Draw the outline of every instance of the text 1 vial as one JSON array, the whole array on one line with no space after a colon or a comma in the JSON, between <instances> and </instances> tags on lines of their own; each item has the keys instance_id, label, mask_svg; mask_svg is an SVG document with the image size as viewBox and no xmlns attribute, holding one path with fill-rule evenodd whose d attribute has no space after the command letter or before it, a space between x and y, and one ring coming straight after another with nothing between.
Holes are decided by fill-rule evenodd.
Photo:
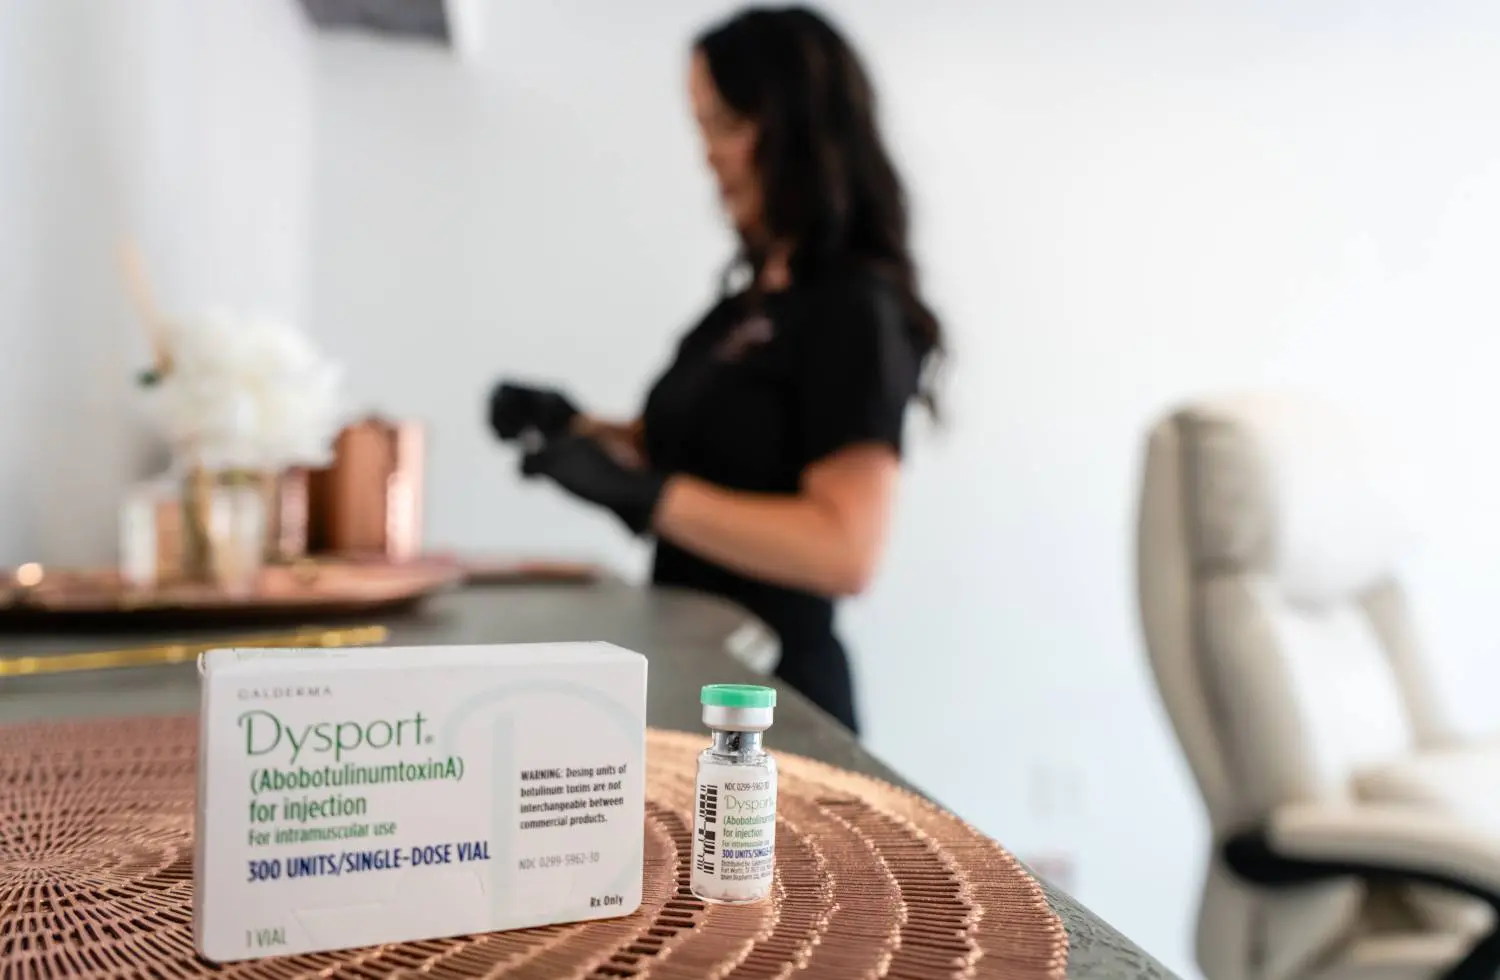
<instances>
[{"instance_id":1,"label":"text 1 vial","mask_svg":"<svg viewBox=\"0 0 1500 980\"><path fill-rule=\"evenodd\" d=\"M767 898L774 880L777 776L775 761L762 747L762 735L772 725L776 695L773 688L749 685L707 685L701 691L702 719L713 734L713 743L699 755L696 785L691 892L705 901L721 903L751 903Z\"/></svg>"}]
</instances>

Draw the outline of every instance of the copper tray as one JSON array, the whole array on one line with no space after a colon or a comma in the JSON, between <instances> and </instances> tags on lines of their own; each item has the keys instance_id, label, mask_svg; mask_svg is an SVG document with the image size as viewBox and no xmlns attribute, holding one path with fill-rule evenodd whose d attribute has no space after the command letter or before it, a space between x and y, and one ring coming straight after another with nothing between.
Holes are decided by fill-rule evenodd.
<instances>
[{"instance_id":1,"label":"copper tray","mask_svg":"<svg viewBox=\"0 0 1500 980\"><path fill-rule=\"evenodd\" d=\"M265 568L255 593L238 597L208 586L180 583L144 590L128 587L113 570L49 571L38 585L0 592L0 627L83 627L178 624L218 625L365 615L402 609L464 581L463 570L446 563L387 563L303 562L296 565Z\"/></svg>"},{"instance_id":2,"label":"copper tray","mask_svg":"<svg viewBox=\"0 0 1500 980\"><path fill-rule=\"evenodd\" d=\"M466 585L474 586L497 585L585 585L596 584L608 578L609 574L603 566L593 562L547 558L478 556L462 554L437 552L424 554L419 560L423 563L453 567L461 576ZM342 557L350 562L384 564L387 560L380 556L347 555Z\"/></svg>"}]
</instances>

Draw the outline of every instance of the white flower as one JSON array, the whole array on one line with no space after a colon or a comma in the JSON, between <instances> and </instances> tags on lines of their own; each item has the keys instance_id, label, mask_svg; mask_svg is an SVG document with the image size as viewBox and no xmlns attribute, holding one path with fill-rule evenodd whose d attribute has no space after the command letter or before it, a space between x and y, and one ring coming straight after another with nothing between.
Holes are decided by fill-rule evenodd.
<instances>
[{"instance_id":1,"label":"white flower","mask_svg":"<svg viewBox=\"0 0 1500 980\"><path fill-rule=\"evenodd\" d=\"M339 400L341 370L323 357L303 333L278 321L213 310L170 322L167 337L172 362L170 371L150 391L151 407L166 436L178 446L188 446L208 469L280 470L292 465L326 465L342 422Z\"/></svg>"}]
</instances>

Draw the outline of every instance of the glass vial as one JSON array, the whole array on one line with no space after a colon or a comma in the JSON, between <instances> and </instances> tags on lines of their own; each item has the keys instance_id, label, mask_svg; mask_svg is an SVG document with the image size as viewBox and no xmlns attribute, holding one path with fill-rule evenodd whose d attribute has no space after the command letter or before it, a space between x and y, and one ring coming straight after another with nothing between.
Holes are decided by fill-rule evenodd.
<instances>
[{"instance_id":1,"label":"glass vial","mask_svg":"<svg viewBox=\"0 0 1500 980\"><path fill-rule=\"evenodd\" d=\"M713 743L699 755L696 785L691 892L705 901L732 904L754 903L769 897L774 880L777 776L775 761L763 748L762 735L772 724L777 692L772 688L752 685L707 685L701 691L702 719L713 735Z\"/></svg>"}]
</instances>

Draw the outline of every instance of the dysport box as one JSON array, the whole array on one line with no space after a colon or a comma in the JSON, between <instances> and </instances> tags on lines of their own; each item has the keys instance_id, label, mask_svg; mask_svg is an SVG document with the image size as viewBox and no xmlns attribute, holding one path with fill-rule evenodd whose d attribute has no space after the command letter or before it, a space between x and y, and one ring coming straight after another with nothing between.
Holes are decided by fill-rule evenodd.
<instances>
[{"instance_id":1,"label":"dysport box","mask_svg":"<svg viewBox=\"0 0 1500 980\"><path fill-rule=\"evenodd\" d=\"M603 643L326 650L217 650L203 656L194 939L201 955L219 962L620 916L638 909L642 893L646 661L640 654Z\"/></svg>"}]
</instances>

